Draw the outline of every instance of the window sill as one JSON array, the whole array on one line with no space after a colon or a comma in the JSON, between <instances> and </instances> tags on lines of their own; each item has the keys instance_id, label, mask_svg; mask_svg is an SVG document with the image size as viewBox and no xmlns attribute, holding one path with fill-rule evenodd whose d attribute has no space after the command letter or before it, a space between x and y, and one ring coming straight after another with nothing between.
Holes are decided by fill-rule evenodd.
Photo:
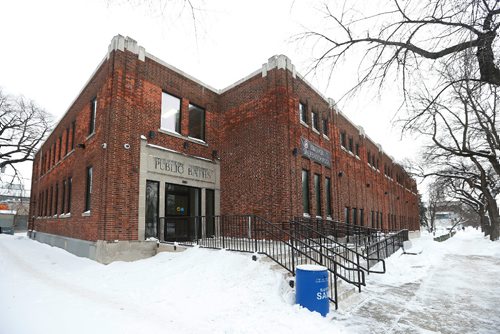
<instances>
[{"instance_id":1,"label":"window sill","mask_svg":"<svg viewBox=\"0 0 500 334\"><path fill-rule=\"evenodd\" d=\"M182 134L175 132L159 128L158 131L160 133L171 136L177 138L181 139L194 143L204 146L208 147L209 145L204 141L203 140L187 136L183 136Z\"/></svg>"},{"instance_id":2,"label":"window sill","mask_svg":"<svg viewBox=\"0 0 500 334\"><path fill-rule=\"evenodd\" d=\"M330 140L328 136L324 134L322 135L324 139L325 137L326 140Z\"/></svg>"},{"instance_id":3,"label":"window sill","mask_svg":"<svg viewBox=\"0 0 500 334\"><path fill-rule=\"evenodd\" d=\"M310 214L306 213L303 213L303 217L310 218L311 217Z\"/></svg>"},{"instance_id":4,"label":"window sill","mask_svg":"<svg viewBox=\"0 0 500 334\"><path fill-rule=\"evenodd\" d=\"M317 134L320 135L320 134L319 130L314 127L312 127L312 131Z\"/></svg>"},{"instance_id":5,"label":"window sill","mask_svg":"<svg viewBox=\"0 0 500 334\"><path fill-rule=\"evenodd\" d=\"M69 218L71 217L71 213L66 213L65 214L61 214L60 213L59 218Z\"/></svg>"},{"instance_id":6,"label":"window sill","mask_svg":"<svg viewBox=\"0 0 500 334\"><path fill-rule=\"evenodd\" d=\"M309 128L309 125L301 120L300 119L300 123L301 125L307 127L305 128Z\"/></svg>"},{"instance_id":7,"label":"window sill","mask_svg":"<svg viewBox=\"0 0 500 334\"><path fill-rule=\"evenodd\" d=\"M84 217L87 217L91 215L91 211L89 210L82 213L83 218Z\"/></svg>"},{"instance_id":8,"label":"window sill","mask_svg":"<svg viewBox=\"0 0 500 334\"><path fill-rule=\"evenodd\" d=\"M95 136L96 132L95 131L90 134L88 135L87 136L85 139L87 141Z\"/></svg>"}]
</instances>

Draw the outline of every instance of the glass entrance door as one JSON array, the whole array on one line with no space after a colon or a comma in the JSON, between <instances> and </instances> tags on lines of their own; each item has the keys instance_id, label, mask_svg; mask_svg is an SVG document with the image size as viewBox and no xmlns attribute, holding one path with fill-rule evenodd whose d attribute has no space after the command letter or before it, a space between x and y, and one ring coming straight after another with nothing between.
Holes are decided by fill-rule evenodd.
<instances>
[{"instance_id":1,"label":"glass entrance door","mask_svg":"<svg viewBox=\"0 0 500 334\"><path fill-rule=\"evenodd\" d=\"M200 189L191 187L166 183L165 190L165 241L189 241L194 240L195 237L201 233L199 223L193 216L200 216Z\"/></svg>"}]
</instances>

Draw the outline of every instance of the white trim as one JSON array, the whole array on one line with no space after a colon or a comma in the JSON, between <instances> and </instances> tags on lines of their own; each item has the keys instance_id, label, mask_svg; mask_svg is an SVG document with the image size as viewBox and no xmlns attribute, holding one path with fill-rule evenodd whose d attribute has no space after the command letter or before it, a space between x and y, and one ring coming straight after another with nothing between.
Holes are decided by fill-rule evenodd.
<instances>
[{"instance_id":1,"label":"white trim","mask_svg":"<svg viewBox=\"0 0 500 334\"><path fill-rule=\"evenodd\" d=\"M83 211L82 216L87 217L91 215L91 210L88 210L84 212Z\"/></svg>"}]
</instances>

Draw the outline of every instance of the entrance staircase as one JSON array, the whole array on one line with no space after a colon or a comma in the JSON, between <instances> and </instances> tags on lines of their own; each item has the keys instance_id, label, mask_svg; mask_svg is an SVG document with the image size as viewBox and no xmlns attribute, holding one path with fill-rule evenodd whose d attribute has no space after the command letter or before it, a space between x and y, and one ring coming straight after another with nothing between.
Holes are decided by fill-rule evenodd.
<instances>
[{"instance_id":1,"label":"entrance staircase","mask_svg":"<svg viewBox=\"0 0 500 334\"><path fill-rule=\"evenodd\" d=\"M217 249L221 249L265 255L270 260L293 275L297 266L301 264L315 264L325 266L330 274L330 301L338 308L339 301L353 288L360 292L366 284L365 275L372 273L385 273L385 258L397 251L408 238L408 230L392 231L385 231L337 222L331 220L298 218L278 224L269 222L255 215L243 215L241 216L208 216L186 217L183 221L176 217L160 217L157 226L158 238L160 242L173 243L185 246L196 246ZM176 230L184 232L176 234ZM184 231L191 231L187 235ZM374 268L377 263L382 264ZM175 224L183 224L182 227Z\"/></svg>"}]
</instances>

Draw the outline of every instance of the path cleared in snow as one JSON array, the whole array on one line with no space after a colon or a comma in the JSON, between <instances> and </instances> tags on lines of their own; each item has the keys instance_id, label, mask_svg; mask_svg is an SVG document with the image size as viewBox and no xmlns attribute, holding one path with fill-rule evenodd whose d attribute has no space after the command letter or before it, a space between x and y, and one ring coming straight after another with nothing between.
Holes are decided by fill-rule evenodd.
<instances>
[{"instance_id":1,"label":"path cleared in snow","mask_svg":"<svg viewBox=\"0 0 500 334\"><path fill-rule=\"evenodd\" d=\"M352 331L359 333L500 333L500 280L500 242L491 242L483 237L481 233L469 228L466 232L460 231L452 238L442 243L434 242L431 235L427 234L413 242L417 248L423 248L423 253L419 255L402 255L400 251L387 260L388 273L384 275L371 274L367 281L367 286L362 293L351 300L351 304L333 317L345 326L349 325Z\"/></svg>"},{"instance_id":2,"label":"path cleared in snow","mask_svg":"<svg viewBox=\"0 0 500 334\"><path fill-rule=\"evenodd\" d=\"M434 242L429 234L413 241L414 247L424 249L420 255L402 255L400 251L387 259L387 273L383 275L370 274L363 292L342 303L340 311L333 311L325 318L289 303L289 289L281 273L271 270L269 262L252 262L249 255L194 248L182 253L162 253L152 258L131 263L116 262L106 266L87 259L74 256L60 249L36 242L21 236L0 235L0 334L141 333L156 331L163 333L422 333L498 333L500 301L500 242L490 242L474 229L469 229L442 243Z\"/></svg>"}]
</instances>

